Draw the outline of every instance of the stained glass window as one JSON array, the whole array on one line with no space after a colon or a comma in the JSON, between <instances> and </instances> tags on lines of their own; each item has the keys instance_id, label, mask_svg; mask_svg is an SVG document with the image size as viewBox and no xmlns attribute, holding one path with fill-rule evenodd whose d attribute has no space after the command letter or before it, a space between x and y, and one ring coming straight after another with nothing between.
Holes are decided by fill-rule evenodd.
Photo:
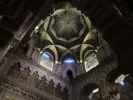
<instances>
[{"instance_id":1,"label":"stained glass window","mask_svg":"<svg viewBox=\"0 0 133 100\"><path fill-rule=\"evenodd\" d=\"M75 64L76 62L75 56L71 54L68 54L64 56L63 60L63 64Z\"/></svg>"},{"instance_id":2,"label":"stained glass window","mask_svg":"<svg viewBox=\"0 0 133 100\"><path fill-rule=\"evenodd\" d=\"M42 52L40 54L40 65L51 71L53 70L53 55L50 53L46 51Z\"/></svg>"}]
</instances>

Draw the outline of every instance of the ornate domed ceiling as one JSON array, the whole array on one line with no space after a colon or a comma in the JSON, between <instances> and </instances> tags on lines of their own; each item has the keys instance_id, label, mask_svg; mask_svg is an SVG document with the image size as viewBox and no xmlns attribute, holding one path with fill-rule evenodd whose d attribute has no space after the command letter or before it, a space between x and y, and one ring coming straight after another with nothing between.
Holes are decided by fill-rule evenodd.
<instances>
[{"instance_id":1,"label":"ornate domed ceiling","mask_svg":"<svg viewBox=\"0 0 133 100\"><path fill-rule=\"evenodd\" d=\"M57 10L52 16L50 19L51 21L50 20L48 31L53 34L56 39L67 42L71 42L80 38L85 32L86 26L87 26L84 19L82 14L78 11L73 9L60 9L62 10Z\"/></svg>"},{"instance_id":2,"label":"ornate domed ceiling","mask_svg":"<svg viewBox=\"0 0 133 100\"><path fill-rule=\"evenodd\" d=\"M67 77L67 72L71 73L72 72L71 76L75 77L79 76L84 73L88 72L93 69L100 65L105 60L107 56L109 57L114 55L107 42L103 39L102 35L92 24L89 17L76 8L71 6L66 5L62 8L57 9L53 11L54 12L44 19L42 19L38 25L35 28L33 35L31 39L32 41L30 45L33 49L34 48L32 56L33 59L36 63L49 70L53 73L60 74L61 72L61 77ZM57 65L59 65L62 67L57 67ZM48 58L52 57L52 59Z\"/></svg>"},{"instance_id":3,"label":"ornate domed ceiling","mask_svg":"<svg viewBox=\"0 0 133 100\"><path fill-rule=\"evenodd\" d=\"M66 55L68 53L72 53L75 57L77 60L77 62L82 62L83 59L86 54L85 52L89 50L91 52L96 51L99 47L99 41L98 34L99 34L96 30L91 24L91 23L90 19L86 16L79 10L73 7L66 6L66 7L59 9L55 10L52 14L42 21L40 27L35 28L35 29L37 36L35 36L35 37L37 41L35 41L36 43L36 47L41 49L44 50L51 50L54 54L56 62L57 61L61 62L62 57Z\"/></svg>"},{"instance_id":4,"label":"ornate domed ceiling","mask_svg":"<svg viewBox=\"0 0 133 100\"><path fill-rule=\"evenodd\" d=\"M0 60L0 72L1 76L0 87L0 92L2 100L9 99L20 99L33 100L31 99L40 100L85 100L102 99L121 100L125 94L127 87L129 87L132 82L132 79L129 74L123 74L119 76L115 74L116 68L118 68L117 58L112 50L108 44L105 40L104 34L100 33L102 29L99 27L106 27L107 28L111 26L116 27L113 31L112 27L109 31L103 31L108 35L109 39L105 38L109 41L115 46L119 43L113 40L120 38L123 42L119 44L121 44L123 49L125 43L123 43L126 35L127 31L122 32L125 27L121 28L116 22L125 21L123 15L126 16L123 12L124 8L119 10L113 1L110 5L111 1L105 0L101 1L95 0L70 0L74 2L73 6L65 2L63 7L57 8L53 7L52 2L55 6L59 4L57 4L56 0L37 0L36 2L42 1L46 2L42 6L38 7L36 5L36 11L32 8L31 3L30 7L28 6L32 0L30 0L26 7L30 8L24 17L25 20L19 21L24 23L18 27L20 31L15 31L13 38L9 43L6 48L2 49ZM19 8L10 18L13 19L16 15L16 20L10 20L13 22L18 22L17 19L22 18L19 14L25 15L25 8L24 4L28 1L26 0L23 1ZM5 16L0 17L0 21L6 20ZM7 20L7 26L12 24ZM18 2L18 0L14 0L10 3ZM79 3L78 7L75 2ZM24 7L24 11L20 8ZM33 16L36 18L33 21ZM2 27L5 24L1 23ZM116 47L121 49L120 46ZM11 1L13 0L5 0L7 1ZM10 5L9 8L13 8ZM97 27L95 24L93 23L97 23ZM121 38L123 34L124 38ZM116 31L116 29L119 30L121 31ZM22 94L21 98L19 96ZM35 27L35 30L32 29ZM125 92L121 93L120 91ZM92 26L91 20L93 24ZM19 25L19 23L15 25Z\"/></svg>"},{"instance_id":5,"label":"ornate domed ceiling","mask_svg":"<svg viewBox=\"0 0 133 100\"><path fill-rule=\"evenodd\" d=\"M69 46L69 48L72 46L77 44L77 42L78 40L78 44L82 42L87 34L91 29L91 24L88 18L78 10L75 8L66 8L62 9L55 10L53 14L48 17L47 18L44 23L43 28L44 26L44 30L41 30L47 32L45 33L42 33L41 31L41 39L46 39L45 35L43 34L48 34L52 39L50 41L52 40L54 43L55 44L61 44L65 46ZM51 38L47 39L49 40ZM90 32L89 34L91 34Z\"/></svg>"}]
</instances>

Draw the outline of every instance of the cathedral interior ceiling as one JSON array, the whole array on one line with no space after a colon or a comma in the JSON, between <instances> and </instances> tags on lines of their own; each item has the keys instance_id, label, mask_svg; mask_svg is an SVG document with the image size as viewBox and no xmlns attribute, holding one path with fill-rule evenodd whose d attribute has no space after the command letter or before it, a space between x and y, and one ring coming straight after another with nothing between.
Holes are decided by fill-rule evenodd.
<instances>
[{"instance_id":1,"label":"cathedral interior ceiling","mask_svg":"<svg viewBox=\"0 0 133 100\"><path fill-rule=\"evenodd\" d=\"M64 2L62 3L58 0L58 4L55 0L38 0L38 3L33 0L33 4L30 4L30 1L23 0L19 2L16 0L10 0L6 6L6 1L2 0L0 2L0 33L8 33L0 35L0 51L0 100L17 100L15 99L24 100L67 100L98 100L102 98L102 100L120 100L124 98L124 100L132 100L132 81L133 80L131 71L128 66L132 63L132 45L131 47L132 39L130 33L132 33L132 16L131 12L132 8L130 8L129 1L125 2L124 0L108 1L102 0L102 2L95 0L83 0L85 1L77 0L70 0L72 3ZM95 6L94 8L93 3Z\"/></svg>"}]
</instances>

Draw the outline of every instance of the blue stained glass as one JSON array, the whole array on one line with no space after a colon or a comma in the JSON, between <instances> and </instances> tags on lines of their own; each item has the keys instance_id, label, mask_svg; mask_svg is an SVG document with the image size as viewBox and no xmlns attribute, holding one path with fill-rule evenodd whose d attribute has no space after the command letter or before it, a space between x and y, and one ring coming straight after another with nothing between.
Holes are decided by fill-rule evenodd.
<instances>
[{"instance_id":1,"label":"blue stained glass","mask_svg":"<svg viewBox=\"0 0 133 100\"><path fill-rule=\"evenodd\" d=\"M124 84L122 84L127 86L128 85L128 81L126 79L124 80L123 81Z\"/></svg>"},{"instance_id":2,"label":"blue stained glass","mask_svg":"<svg viewBox=\"0 0 133 100\"><path fill-rule=\"evenodd\" d=\"M63 60L63 64L75 64L76 62L75 58L72 54L69 54L65 55Z\"/></svg>"},{"instance_id":3,"label":"blue stained glass","mask_svg":"<svg viewBox=\"0 0 133 100\"><path fill-rule=\"evenodd\" d=\"M75 60L70 58L66 59L63 61L65 64L70 64L75 63Z\"/></svg>"}]
</instances>

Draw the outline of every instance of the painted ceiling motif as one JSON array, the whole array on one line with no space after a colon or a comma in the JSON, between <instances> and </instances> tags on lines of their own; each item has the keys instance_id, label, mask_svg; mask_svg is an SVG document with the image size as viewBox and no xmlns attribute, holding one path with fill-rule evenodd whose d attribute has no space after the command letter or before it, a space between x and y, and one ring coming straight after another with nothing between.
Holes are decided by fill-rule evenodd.
<instances>
[{"instance_id":1,"label":"painted ceiling motif","mask_svg":"<svg viewBox=\"0 0 133 100\"><path fill-rule=\"evenodd\" d=\"M59 10L53 11L55 12L44 20L41 26L41 28L39 28L39 34L40 40L43 45L44 42L44 45L40 48L48 48L55 52L55 53L58 51L60 55L63 52L67 52L76 53L73 55L76 55L78 60L80 60L82 55L83 55L83 51L88 48L89 50L91 49L92 51L96 49L97 49L98 43L97 39L98 35L96 29L93 28L91 24L91 22L88 17L85 16L81 11L71 7L72 8L57 9ZM79 53L78 55L76 54Z\"/></svg>"},{"instance_id":2,"label":"painted ceiling motif","mask_svg":"<svg viewBox=\"0 0 133 100\"><path fill-rule=\"evenodd\" d=\"M49 23L49 27L48 29L50 32L51 33L55 36L55 38L66 42L70 42L78 39L85 33L86 25L85 21L84 20L83 15L79 12L75 10L75 11L71 9L72 10L63 9L65 10L60 10L54 13L50 19L51 21Z\"/></svg>"},{"instance_id":3,"label":"painted ceiling motif","mask_svg":"<svg viewBox=\"0 0 133 100\"><path fill-rule=\"evenodd\" d=\"M1 0L0 3L1 7L0 8L1 13L0 18L1 34L1 38L4 43L0 50L0 72L1 76L0 87L0 100L47 100L116 100L133 100L132 93L133 95L133 90L132 86L133 80L131 72L129 67L132 67L128 63L132 62L131 47L131 41L130 33L132 33L132 20L131 12L128 8L128 4L130 0L126 1L122 0L107 0L103 0L100 2L97 0L31 0L32 2L25 0ZM114 51L118 54L118 59L116 54L115 54L110 47L113 47ZM91 21L94 21L95 26L92 25ZM119 60L119 65L117 60L121 59ZM99 32L103 32L103 34Z\"/></svg>"},{"instance_id":4,"label":"painted ceiling motif","mask_svg":"<svg viewBox=\"0 0 133 100\"><path fill-rule=\"evenodd\" d=\"M50 64L58 63L63 64L63 62L72 63L81 64L86 67L84 68L89 68L89 69L85 71L88 71L94 67L96 67L99 63L96 52L100 46L99 40L102 38L98 36L101 34L95 29L91 23L90 19L78 9L71 6L66 6L63 8L57 9L50 15L39 23L37 27L36 25L35 31L36 33L36 37L34 40L36 48L39 48L37 62L40 63L39 60L38 60L42 53L48 52L52 55L54 59L45 61L46 62L42 61L42 62L47 64L42 64L41 62L41 65L45 65L45 66L52 61L53 63ZM66 55L72 55L67 57L69 58L65 58L66 61L62 61L65 59L63 58L68 56ZM93 60L88 60L88 59L92 59Z\"/></svg>"},{"instance_id":5,"label":"painted ceiling motif","mask_svg":"<svg viewBox=\"0 0 133 100\"><path fill-rule=\"evenodd\" d=\"M50 42L54 42L55 44L59 42L56 41L59 41L65 43L64 45L65 45L69 44L69 45L70 47L73 45L70 45L71 44L76 41L78 41L78 44L82 44L82 42L87 42L87 40L90 40L95 38L95 36L93 32L89 32L92 31L92 26L90 20L83 14L78 10L75 8L70 8L68 9L59 9L57 10L51 15L44 20L43 28L42 31L44 32L40 32L41 34L41 39L44 40L49 40ZM46 35L47 34L49 35ZM88 34L90 35L87 35Z\"/></svg>"}]
</instances>

